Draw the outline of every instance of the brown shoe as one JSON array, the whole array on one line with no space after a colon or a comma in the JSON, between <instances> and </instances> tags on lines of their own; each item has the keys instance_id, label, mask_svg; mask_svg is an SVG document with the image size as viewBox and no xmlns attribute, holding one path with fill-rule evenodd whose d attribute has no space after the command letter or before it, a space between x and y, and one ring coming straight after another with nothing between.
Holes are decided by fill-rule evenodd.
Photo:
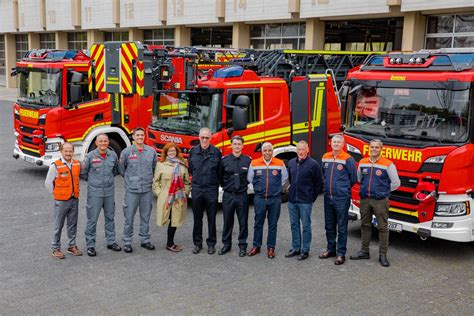
<instances>
[{"instance_id":1,"label":"brown shoe","mask_svg":"<svg viewBox=\"0 0 474 316\"><path fill-rule=\"evenodd\" d=\"M345 256L337 256L335 260L335 265L340 265L344 264L345 260Z\"/></svg>"},{"instance_id":2,"label":"brown shoe","mask_svg":"<svg viewBox=\"0 0 474 316\"><path fill-rule=\"evenodd\" d=\"M259 253L260 253L260 247L252 247L248 253L247 255L249 256L253 256Z\"/></svg>"},{"instance_id":3,"label":"brown shoe","mask_svg":"<svg viewBox=\"0 0 474 316\"><path fill-rule=\"evenodd\" d=\"M59 249L53 249L52 252L52 256L58 259L64 259L65 257L64 253Z\"/></svg>"},{"instance_id":4,"label":"brown shoe","mask_svg":"<svg viewBox=\"0 0 474 316\"><path fill-rule=\"evenodd\" d=\"M336 253L331 252L327 251L324 252L319 255L319 259L326 259L332 257L336 257Z\"/></svg>"},{"instance_id":5,"label":"brown shoe","mask_svg":"<svg viewBox=\"0 0 474 316\"><path fill-rule=\"evenodd\" d=\"M82 256L82 252L79 250L77 246L72 246L67 249L67 253L71 254L75 256Z\"/></svg>"},{"instance_id":6,"label":"brown shoe","mask_svg":"<svg viewBox=\"0 0 474 316\"><path fill-rule=\"evenodd\" d=\"M275 258L275 249L273 248L268 248L267 251L267 257L271 259Z\"/></svg>"}]
</instances>

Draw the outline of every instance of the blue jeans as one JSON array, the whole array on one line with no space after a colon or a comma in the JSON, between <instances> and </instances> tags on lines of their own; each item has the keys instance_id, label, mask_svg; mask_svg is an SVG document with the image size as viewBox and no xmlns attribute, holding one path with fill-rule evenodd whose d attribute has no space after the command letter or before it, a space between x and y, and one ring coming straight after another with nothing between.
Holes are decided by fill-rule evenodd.
<instances>
[{"instance_id":1,"label":"blue jeans","mask_svg":"<svg viewBox=\"0 0 474 316\"><path fill-rule=\"evenodd\" d=\"M262 243L263 233L263 227L265 222L265 218L268 217L268 227L267 248L275 248L276 242L277 229L277 225L279 218L280 214L281 200L280 196L273 198L268 198L266 199L261 197L255 196L254 201L255 218L254 229L254 234L253 247L261 247Z\"/></svg>"},{"instance_id":2,"label":"blue jeans","mask_svg":"<svg viewBox=\"0 0 474 316\"><path fill-rule=\"evenodd\" d=\"M339 256L345 256L348 231L348 212L350 205L351 198L349 196L345 198L331 198L325 195L324 200L325 226L327 242L327 250L332 253L335 253ZM336 236L337 238L337 249L336 246Z\"/></svg>"},{"instance_id":3,"label":"blue jeans","mask_svg":"<svg viewBox=\"0 0 474 316\"><path fill-rule=\"evenodd\" d=\"M290 224L291 224L292 242L292 249L296 251L300 250L304 252L309 252L311 243L312 235L311 223L312 203L293 203L289 202L288 204ZM300 220L302 225L302 235L301 233L301 229ZM301 246L301 235L302 237L302 249Z\"/></svg>"}]
</instances>

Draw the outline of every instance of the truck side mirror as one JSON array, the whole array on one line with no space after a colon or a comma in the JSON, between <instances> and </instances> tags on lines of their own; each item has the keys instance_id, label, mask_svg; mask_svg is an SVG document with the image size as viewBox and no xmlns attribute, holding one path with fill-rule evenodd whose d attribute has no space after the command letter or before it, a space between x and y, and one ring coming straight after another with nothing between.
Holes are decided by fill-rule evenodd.
<instances>
[{"instance_id":1,"label":"truck side mirror","mask_svg":"<svg viewBox=\"0 0 474 316\"><path fill-rule=\"evenodd\" d=\"M70 71L71 75L70 83L77 83L82 82L83 78L83 74L79 72L74 71Z\"/></svg>"},{"instance_id":2,"label":"truck side mirror","mask_svg":"<svg viewBox=\"0 0 474 316\"><path fill-rule=\"evenodd\" d=\"M74 104L80 102L82 99L82 88L80 85L72 84L71 83L69 92L70 94L70 104Z\"/></svg>"},{"instance_id":3,"label":"truck side mirror","mask_svg":"<svg viewBox=\"0 0 474 316\"><path fill-rule=\"evenodd\" d=\"M233 129L236 130L243 130L247 129L247 108L236 106L233 110L232 117L233 123L232 121Z\"/></svg>"}]
</instances>

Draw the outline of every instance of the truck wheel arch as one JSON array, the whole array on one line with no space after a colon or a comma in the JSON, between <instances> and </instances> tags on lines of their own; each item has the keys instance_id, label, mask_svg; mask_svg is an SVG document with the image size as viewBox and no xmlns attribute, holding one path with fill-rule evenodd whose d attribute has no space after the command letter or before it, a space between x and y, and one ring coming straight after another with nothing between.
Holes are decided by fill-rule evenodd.
<instances>
[{"instance_id":1,"label":"truck wheel arch","mask_svg":"<svg viewBox=\"0 0 474 316\"><path fill-rule=\"evenodd\" d=\"M118 156L122 150L131 145L130 139L126 133L122 129L115 127L105 126L101 127L99 126L91 131L86 137L83 142L84 156L94 147L95 149L95 144L94 144L96 137L100 134L107 134L111 142L111 147L116 151L120 148L119 152L116 152Z\"/></svg>"}]
</instances>

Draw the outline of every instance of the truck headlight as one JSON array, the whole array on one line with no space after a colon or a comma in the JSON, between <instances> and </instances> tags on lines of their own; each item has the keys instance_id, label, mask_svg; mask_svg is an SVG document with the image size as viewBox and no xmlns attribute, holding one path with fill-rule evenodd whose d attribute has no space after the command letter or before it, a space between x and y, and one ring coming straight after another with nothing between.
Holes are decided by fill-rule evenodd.
<instances>
[{"instance_id":1,"label":"truck headlight","mask_svg":"<svg viewBox=\"0 0 474 316\"><path fill-rule=\"evenodd\" d=\"M460 216L465 215L470 213L469 205L467 201L466 202L454 203L447 204L439 203L436 208L435 213L436 216Z\"/></svg>"},{"instance_id":2,"label":"truck headlight","mask_svg":"<svg viewBox=\"0 0 474 316\"><path fill-rule=\"evenodd\" d=\"M48 152L58 151L60 150L61 142L56 142L52 143L46 143L45 146L45 151Z\"/></svg>"},{"instance_id":3,"label":"truck headlight","mask_svg":"<svg viewBox=\"0 0 474 316\"><path fill-rule=\"evenodd\" d=\"M445 160L447 156L445 155L440 155L442 156L437 156L431 157L425 160L425 163L436 163L440 164L444 163Z\"/></svg>"}]
</instances>

